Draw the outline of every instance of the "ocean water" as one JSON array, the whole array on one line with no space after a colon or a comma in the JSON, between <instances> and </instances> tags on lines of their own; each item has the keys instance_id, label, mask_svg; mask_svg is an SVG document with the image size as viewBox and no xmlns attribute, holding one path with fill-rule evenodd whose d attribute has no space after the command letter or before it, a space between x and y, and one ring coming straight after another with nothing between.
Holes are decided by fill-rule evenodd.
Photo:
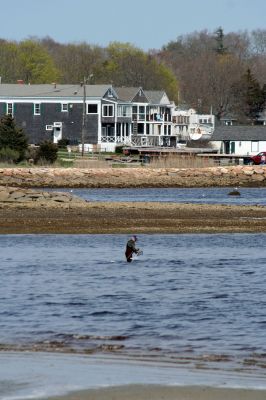
<instances>
[{"instance_id":1,"label":"ocean water","mask_svg":"<svg viewBox=\"0 0 266 400\"><path fill-rule=\"evenodd\" d=\"M181 203L185 202L192 203L214 204L255 205L266 205L266 187L256 188L238 188L240 196L227 195L235 188L217 188L125 188L121 189L111 188L85 189L79 189L75 188L69 189L52 189L58 191L65 191L70 192L75 195L89 201L147 201L170 202L174 202Z\"/></svg>"},{"instance_id":2,"label":"ocean water","mask_svg":"<svg viewBox=\"0 0 266 400\"><path fill-rule=\"evenodd\" d=\"M99 357L110 356L124 359L163 362L168 365L198 371L221 371L228 374L238 371L248 376L256 376L266 384L266 343L265 339L266 319L266 234L209 234L157 235L139 235L138 244L144 254L136 258L130 264L125 262L124 251L128 235L0 235L1 262L0 267L1 280L0 297L0 397L2 392L10 400L12 391L21 389L23 378L23 365L18 375L17 388L4 366L13 361L12 365L29 364L28 370L40 359L35 355L29 363L30 352L39 351L47 362L48 352L57 353L65 357ZM37 372L35 383L39 380Z\"/></svg>"}]
</instances>

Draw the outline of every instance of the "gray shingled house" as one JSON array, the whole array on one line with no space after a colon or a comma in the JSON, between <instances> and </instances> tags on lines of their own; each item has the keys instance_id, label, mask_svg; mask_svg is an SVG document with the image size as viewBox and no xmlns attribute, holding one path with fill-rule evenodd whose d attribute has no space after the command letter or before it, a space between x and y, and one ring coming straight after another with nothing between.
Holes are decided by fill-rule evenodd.
<instances>
[{"instance_id":1,"label":"gray shingled house","mask_svg":"<svg viewBox=\"0 0 266 400\"><path fill-rule=\"evenodd\" d=\"M101 135L102 127L107 128L109 123L113 123L115 116L114 112L116 101L116 95L111 85L86 85L86 98L84 103L84 88L80 85L69 85L47 84L34 85L14 84L0 84L0 116L7 113L11 114L14 118L17 124L23 128L29 137L30 143L35 144L47 139L53 140L55 143L59 140L63 138L69 139L71 143L76 144L80 142L81 138L83 106L86 102L85 135L84 139L86 143L97 144Z\"/></svg>"}]
</instances>

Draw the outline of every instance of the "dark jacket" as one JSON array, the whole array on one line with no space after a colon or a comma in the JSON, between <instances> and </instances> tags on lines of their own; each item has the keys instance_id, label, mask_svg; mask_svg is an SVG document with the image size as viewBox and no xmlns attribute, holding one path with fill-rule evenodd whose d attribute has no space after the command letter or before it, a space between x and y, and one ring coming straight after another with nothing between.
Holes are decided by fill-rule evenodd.
<instances>
[{"instance_id":1,"label":"dark jacket","mask_svg":"<svg viewBox=\"0 0 266 400\"><path fill-rule=\"evenodd\" d=\"M134 253L138 253L139 249L137 247L136 249L135 241L131 239L127 242L126 249L126 250L125 254L128 261L131 261L132 259L133 252Z\"/></svg>"}]
</instances>

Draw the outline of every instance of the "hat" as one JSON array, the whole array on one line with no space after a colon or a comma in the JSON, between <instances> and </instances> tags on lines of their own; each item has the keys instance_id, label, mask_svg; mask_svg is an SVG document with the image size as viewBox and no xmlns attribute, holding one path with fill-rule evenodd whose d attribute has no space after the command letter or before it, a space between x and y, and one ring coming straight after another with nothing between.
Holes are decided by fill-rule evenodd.
<instances>
[{"instance_id":1,"label":"hat","mask_svg":"<svg viewBox=\"0 0 266 400\"><path fill-rule=\"evenodd\" d=\"M137 241L137 236L135 235L133 235L132 238L134 241Z\"/></svg>"}]
</instances>

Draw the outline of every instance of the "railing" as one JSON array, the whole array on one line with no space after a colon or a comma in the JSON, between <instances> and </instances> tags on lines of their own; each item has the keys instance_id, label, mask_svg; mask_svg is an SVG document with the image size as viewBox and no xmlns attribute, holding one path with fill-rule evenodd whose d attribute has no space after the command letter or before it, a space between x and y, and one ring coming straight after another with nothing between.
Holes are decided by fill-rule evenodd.
<instances>
[{"instance_id":1,"label":"railing","mask_svg":"<svg viewBox=\"0 0 266 400\"><path fill-rule=\"evenodd\" d=\"M111 136L105 136L101 137L101 143L118 143L140 147L153 146L160 146L164 144L169 142L170 144L170 136L166 136L162 135L161 136L143 135L132 135L131 137L127 136L128 137L118 136L119 137Z\"/></svg>"},{"instance_id":2,"label":"railing","mask_svg":"<svg viewBox=\"0 0 266 400\"><path fill-rule=\"evenodd\" d=\"M102 136L101 138L101 142L104 143L114 143L116 142L115 137L116 136Z\"/></svg>"},{"instance_id":3,"label":"railing","mask_svg":"<svg viewBox=\"0 0 266 400\"><path fill-rule=\"evenodd\" d=\"M121 143L127 145L135 145L135 143L133 143L130 137L125 137L117 136L119 137L111 136L104 136L102 137L101 138L101 143Z\"/></svg>"}]
</instances>

